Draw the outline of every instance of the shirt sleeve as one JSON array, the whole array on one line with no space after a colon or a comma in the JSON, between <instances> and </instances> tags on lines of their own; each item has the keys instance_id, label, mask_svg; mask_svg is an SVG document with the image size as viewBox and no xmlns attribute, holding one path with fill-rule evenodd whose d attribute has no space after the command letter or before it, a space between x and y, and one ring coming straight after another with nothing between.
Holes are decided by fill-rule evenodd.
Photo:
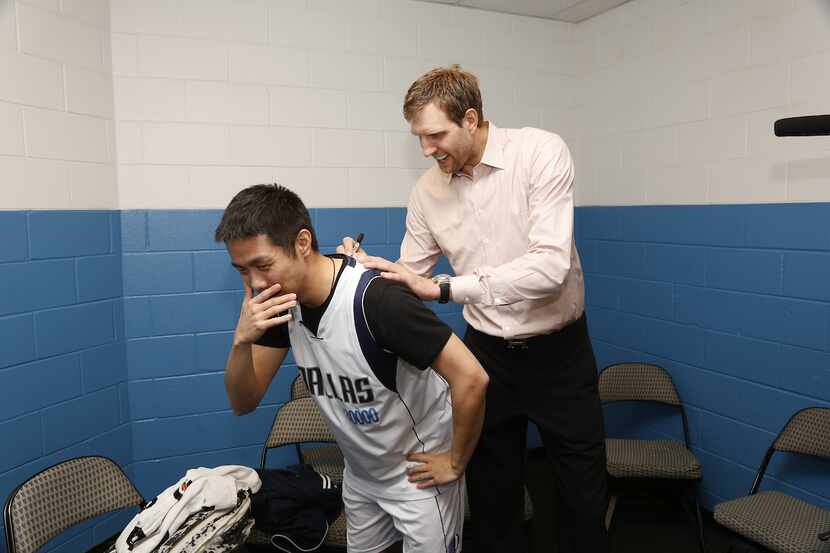
<instances>
[{"instance_id":1,"label":"shirt sleeve","mask_svg":"<svg viewBox=\"0 0 830 553\"><path fill-rule=\"evenodd\" d=\"M290 348L290 341L287 324L281 324L274 327L268 328L265 332L255 343L255 344L268 347L277 348Z\"/></svg>"},{"instance_id":2,"label":"shirt sleeve","mask_svg":"<svg viewBox=\"0 0 830 553\"><path fill-rule=\"evenodd\" d=\"M559 291L570 271L573 242L573 190L574 168L570 153L564 141L556 135L544 141L539 141L528 153L527 167L529 214L527 251L509 262L498 266L481 266L471 274L453 277L451 281L452 300L458 303L496 306L548 297Z\"/></svg>"},{"instance_id":3,"label":"shirt sleeve","mask_svg":"<svg viewBox=\"0 0 830 553\"><path fill-rule=\"evenodd\" d=\"M442 252L427 224L423 215L423 211L418 199L418 186L416 185L411 193L407 209L405 234L401 246L400 257L398 262L415 273L422 276L430 276Z\"/></svg>"},{"instance_id":4,"label":"shirt sleeve","mask_svg":"<svg viewBox=\"0 0 830 553\"><path fill-rule=\"evenodd\" d=\"M381 278L373 280L367 289L365 299L365 311L368 325L377 343L383 348L394 353L412 365L422 370L428 368L443 349L452 334L452 330L404 286Z\"/></svg>"}]
</instances>

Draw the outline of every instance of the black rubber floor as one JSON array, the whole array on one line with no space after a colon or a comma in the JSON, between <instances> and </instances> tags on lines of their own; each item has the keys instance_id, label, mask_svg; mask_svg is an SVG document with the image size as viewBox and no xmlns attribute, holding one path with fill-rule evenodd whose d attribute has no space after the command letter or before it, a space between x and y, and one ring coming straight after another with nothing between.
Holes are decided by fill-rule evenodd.
<instances>
[{"instance_id":1,"label":"black rubber floor","mask_svg":"<svg viewBox=\"0 0 830 553\"><path fill-rule=\"evenodd\" d=\"M610 532L613 553L699 553L696 534L680 504L657 497L624 497L619 497ZM549 530L556 525L555 504L551 492L553 481L541 448L530 451L528 459L528 489L534 504L534 522L531 526L531 553L554 553L557 549ZM708 553L725 553L728 548L728 535L712 521L711 513L704 512L704 530ZM474 553L465 549L465 553Z\"/></svg>"}]
</instances>

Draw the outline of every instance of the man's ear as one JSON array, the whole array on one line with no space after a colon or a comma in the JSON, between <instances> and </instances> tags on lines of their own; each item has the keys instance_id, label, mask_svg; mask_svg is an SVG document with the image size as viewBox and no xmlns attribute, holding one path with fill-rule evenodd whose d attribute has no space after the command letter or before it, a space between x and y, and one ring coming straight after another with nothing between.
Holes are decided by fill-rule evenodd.
<instances>
[{"instance_id":1,"label":"man's ear","mask_svg":"<svg viewBox=\"0 0 830 553\"><path fill-rule=\"evenodd\" d=\"M312 250L312 237L310 231L307 229L301 229L298 233L295 242L295 251L298 256L302 258L310 254Z\"/></svg>"},{"instance_id":2,"label":"man's ear","mask_svg":"<svg viewBox=\"0 0 830 553\"><path fill-rule=\"evenodd\" d=\"M479 121L478 112L473 108L469 108L465 113L462 121L462 125L468 132L472 132L476 130L479 125Z\"/></svg>"}]
</instances>

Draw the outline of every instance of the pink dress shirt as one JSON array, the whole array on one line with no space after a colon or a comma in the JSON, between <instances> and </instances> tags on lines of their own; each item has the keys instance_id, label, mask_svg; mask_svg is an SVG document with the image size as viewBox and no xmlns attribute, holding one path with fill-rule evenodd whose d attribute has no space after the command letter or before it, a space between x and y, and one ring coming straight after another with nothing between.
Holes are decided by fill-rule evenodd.
<instances>
[{"instance_id":1,"label":"pink dress shirt","mask_svg":"<svg viewBox=\"0 0 830 553\"><path fill-rule=\"evenodd\" d=\"M446 255L457 276L451 279L452 301L464 304L463 315L469 324L486 334L506 338L523 338L555 331L580 318L584 308L584 278L573 236L573 162L566 144L558 135L535 128L501 129L489 122L488 138L481 161L474 169L472 178L462 174L447 175L434 165L420 177L410 197L399 262L422 276L430 276L440 254Z\"/></svg>"}]
</instances>

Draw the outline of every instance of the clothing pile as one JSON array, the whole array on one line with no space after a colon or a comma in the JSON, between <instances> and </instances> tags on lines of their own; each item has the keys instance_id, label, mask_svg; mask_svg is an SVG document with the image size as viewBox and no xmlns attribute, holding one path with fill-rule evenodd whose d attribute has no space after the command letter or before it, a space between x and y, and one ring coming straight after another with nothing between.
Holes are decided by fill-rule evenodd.
<instances>
[{"instance_id":1,"label":"clothing pile","mask_svg":"<svg viewBox=\"0 0 830 553\"><path fill-rule=\"evenodd\" d=\"M328 476L319 474L306 465L296 465L283 469L268 469L257 471L243 466L227 465L214 468L197 468L189 470L179 481L143 505L106 553L241 553L255 525L264 541L281 551L289 553L314 551L324 543L330 524L339 516L342 506L340 487L334 484Z\"/></svg>"},{"instance_id":2,"label":"clothing pile","mask_svg":"<svg viewBox=\"0 0 830 553\"><path fill-rule=\"evenodd\" d=\"M212 469L200 468L188 470L183 478L150 501L143 504L141 510L121 533L107 553L229 553L239 550L249 535L254 524L251 514L251 496L261 488L260 478L254 470L243 466L227 465Z\"/></svg>"},{"instance_id":3,"label":"clothing pile","mask_svg":"<svg viewBox=\"0 0 830 553\"><path fill-rule=\"evenodd\" d=\"M341 489L326 475L317 473L308 465L293 465L283 469L266 469L257 471L262 482L262 487L253 498L252 513L256 524L257 534L261 535L277 549L286 553L308 552L318 550L325 541L330 526L338 517L342 508Z\"/></svg>"}]
</instances>

